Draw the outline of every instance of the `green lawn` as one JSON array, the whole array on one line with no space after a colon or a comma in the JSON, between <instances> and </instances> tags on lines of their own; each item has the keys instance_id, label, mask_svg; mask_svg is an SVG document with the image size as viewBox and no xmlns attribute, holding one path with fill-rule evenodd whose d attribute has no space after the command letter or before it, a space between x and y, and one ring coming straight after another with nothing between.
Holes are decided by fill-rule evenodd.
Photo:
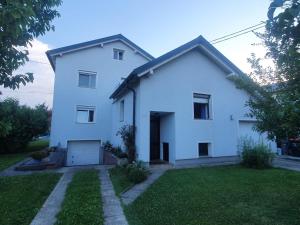
<instances>
[{"instance_id":1,"label":"green lawn","mask_svg":"<svg viewBox=\"0 0 300 225\"><path fill-rule=\"evenodd\" d=\"M0 171L1 171L18 162L26 158L29 152L37 151L45 148L48 147L49 143L49 141L43 140L38 140L30 142L24 151L24 153L8 154L0 154Z\"/></svg>"},{"instance_id":2,"label":"green lawn","mask_svg":"<svg viewBox=\"0 0 300 225\"><path fill-rule=\"evenodd\" d=\"M102 225L104 220L103 215L101 202L100 183L98 176L99 172L95 170L88 170L84 171L81 171L75 174L72 181L69 185L67 189L66 195L62 207L62 209L58 216L57 224L66 225Z\"/></svg>"},{"instance_id":3,"label":"green lawn","mask_svg":"<svg viewBox=\"0 0 300 225\"><path fill-rule=\"evenodd\" d=\"M120 193L121 193L133 185L134 184L130 181L129 180L123 170L117 167L116 167L109 170L110 177L113 184L116 195L118 195L119 197Z\"/></svg>"},{"instance_id":4,"label":"green lawn","mask_svg":"<svg viewBox=\"0 0 300 225\"><path fill-rule=\"evenodd\" d=\"M257 170L244 168L236 166L232 167L198 168L192 169L173 170L169 171L164 175L133 203L125 208L126 215L131 225L154 225L181 225L185 224L192 225L287 225L300 225L300 173L296 172L279 169Z\"/></svg>"},{"instance_id":5,"label":"green lawn","mask_svg":"<svg viewBox=\"0 0 300 225\"><path fill-rule=\"evenodd\" d=\"M52 174L44 174L23 176L9 177L0 177L0 224L7 225L28 225L32 220L43 204L59 179L60 174Z\"/></svg>"},{"instance_id":6,"label":"green lawn","mask_svg":"<svg viewBox=\"0 0 300 225\"><path fill-rule=\"evenodd\" d=\"M0 171L1 171L18 162L22 160L26 157L26 154L24 153L20 153L16 154L8 154L0 155Z\"/></svg>"}]
</instances>

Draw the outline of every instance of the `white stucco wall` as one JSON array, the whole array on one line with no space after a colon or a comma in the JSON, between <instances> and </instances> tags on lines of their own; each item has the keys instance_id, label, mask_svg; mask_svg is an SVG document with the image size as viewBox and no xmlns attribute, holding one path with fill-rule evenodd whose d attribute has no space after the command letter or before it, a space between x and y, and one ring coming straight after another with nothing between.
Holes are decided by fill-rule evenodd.
<instances>
[{"instance_id":1,"label":"white stucco wall","mask_svg":"<svg viewBox=\"0 0 300 225\"><path fill-rule=\"evenodd\" d=\"M133 99L133 95L131 91L128 91L124 96L116 101L112 104L112 124L111 141L114 146L119 146L124 147L122 141L120 137L116 135L120 128L125 125L131 125L132 123L132 113ZM120 102L124 100L124 119L122 122L120 119Z\"/></svg>"},{"instance_id":2,"label":"white stucco wall","mask_svg":"<svg viewBox=\"0 0 300 225\"><path fill-rule=\"evenodd\" d=\"M147 60L120 41L107 44L104 44L104 48L99 47L95 47L67 54L64 54L56 59L56 65L53 104L53 110L51 128L50 145L53 146L60 144L64 148L67 144L67 140L99 140L103 141L111 139L112 129L112 101L109 97L121 81L121 77L126 77L133 69L147 62ZM82 124L76 123L76 105L92 106L96 106L95 123L91 124ZM82 88L78 87L78 70L92 71L97 73L96 89ZM125 50L124 59L121 61L113 59L113 48Z\"/></svg>"},{"instance_id":3,"label":"white stucco wall","mask_svg":"<svg viewBox=\"0 0 300 225\"><path fill-rule=\"evenodd\" d=\"M219 156L232 156L237 154L238 132L239 120L245 118L245 114L248 110L244 105L249 96L243 91L236 88L233 82L226 78L227 74L223 71L213 62L197 50L193 50L177 59L155 70L153 75L143 78L140 84L140 112L137 121L137 126L139 131L137 135L137 146L140 153L139 156L141 160L149 162L149 153L150 111L165 112L174 112L174 122L175 130L174 134L176 142L172 143L175 147L175 160L185 159L198 158L198 143L203 142L211 143L209 155L214 157ZM193 114L193 93L211 94L212 114L211 120L195 120Z\"/></svg>"},{"instance_id":4,"label":"white stucco wall","mask_svg":"<svg viewBox=\"0 0 300 225\"><path fill-rule=\"evenodd\" d=\"M175 142L176 144L175 135L175 118L174 113L169 113L171 114L168 114L161 116L160 121L160 158L163 159L163 144L164 142L169 143L169 162L174 164L176 159L175 156Z\"/></svg>"}]
</instances>

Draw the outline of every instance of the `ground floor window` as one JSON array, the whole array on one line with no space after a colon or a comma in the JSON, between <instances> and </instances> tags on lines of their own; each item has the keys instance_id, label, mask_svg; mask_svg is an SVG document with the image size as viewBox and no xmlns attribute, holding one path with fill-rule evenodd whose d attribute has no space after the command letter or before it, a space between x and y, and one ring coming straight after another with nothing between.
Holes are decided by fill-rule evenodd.
<instances>
[{"instance_id":1,"label":"ground floor window","mask_svg":"<svg viewBox=\"0 0 300 225\"><path fill-rule=\"evenodd\" d=\"M208 156L208 151L209 143L198 143L198 155L201 156Z\"/></svg>"}]
</instances>

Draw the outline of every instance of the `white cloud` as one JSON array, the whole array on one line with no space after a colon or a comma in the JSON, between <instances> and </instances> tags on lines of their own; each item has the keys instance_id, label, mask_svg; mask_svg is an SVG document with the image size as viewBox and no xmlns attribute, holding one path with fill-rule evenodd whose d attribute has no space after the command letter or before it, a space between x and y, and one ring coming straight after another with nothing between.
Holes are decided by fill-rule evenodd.
<instances>
[{"instance_id":1,"label":"white cloud","mask_svg":"<svg viewBox=\"0 0 300 225\"><path fill-rule=\"evenodd\" d=\"M30 106L34 106L38 104L45 103L50 107L52 107L53 88L54 82L54 73L47 58L45 52L50 49L47 44L35 39L32 43L32 47L28 49L29 51L29 57L30 61L26 63L23 67L19 68L15 73L19 73L32 72L34 75L34 79L33 83L29 83L24 86L20 86L20 89L13 90L6 88L0 87L2 94L0 98L3 99L7 97L11 97L15 98L19 100L21 104L25 104Z\"/></svg>"}]
</instances>

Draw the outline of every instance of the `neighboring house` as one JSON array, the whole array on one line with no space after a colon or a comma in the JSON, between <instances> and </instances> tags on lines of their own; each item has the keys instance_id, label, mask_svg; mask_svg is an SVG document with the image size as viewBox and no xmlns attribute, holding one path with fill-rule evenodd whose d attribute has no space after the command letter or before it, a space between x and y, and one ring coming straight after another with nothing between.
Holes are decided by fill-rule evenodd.
<instances>
[{"instance_id":1,"label":"neighboring house","mask_svg":"<svg viewBox=\"0 0 300 225\"><path fill-rule=\"evenodd\" d=\"M254 120L245 116L249 109L245 105L249 95L244 91L236 88L234 84L228 77L242 74L242 72L201 36L157 58L153 57L121 34L48 51L47 55L55 72L55 80L50 145L67 148L67 165L102 164L103 153L100 147L101 143L108 140L116 146L122 145L120 137L115 134L124 124L136 124L136 143L138 159L148 162L162 160L175 164L181 160L194 159L201 157L236 156L239 137L250 136L255 140L262 139L267 142L265 135L261 135L253 130ZM269 142L270 146L274 148L274 143Z\"/></svg>"}]
</instances>

